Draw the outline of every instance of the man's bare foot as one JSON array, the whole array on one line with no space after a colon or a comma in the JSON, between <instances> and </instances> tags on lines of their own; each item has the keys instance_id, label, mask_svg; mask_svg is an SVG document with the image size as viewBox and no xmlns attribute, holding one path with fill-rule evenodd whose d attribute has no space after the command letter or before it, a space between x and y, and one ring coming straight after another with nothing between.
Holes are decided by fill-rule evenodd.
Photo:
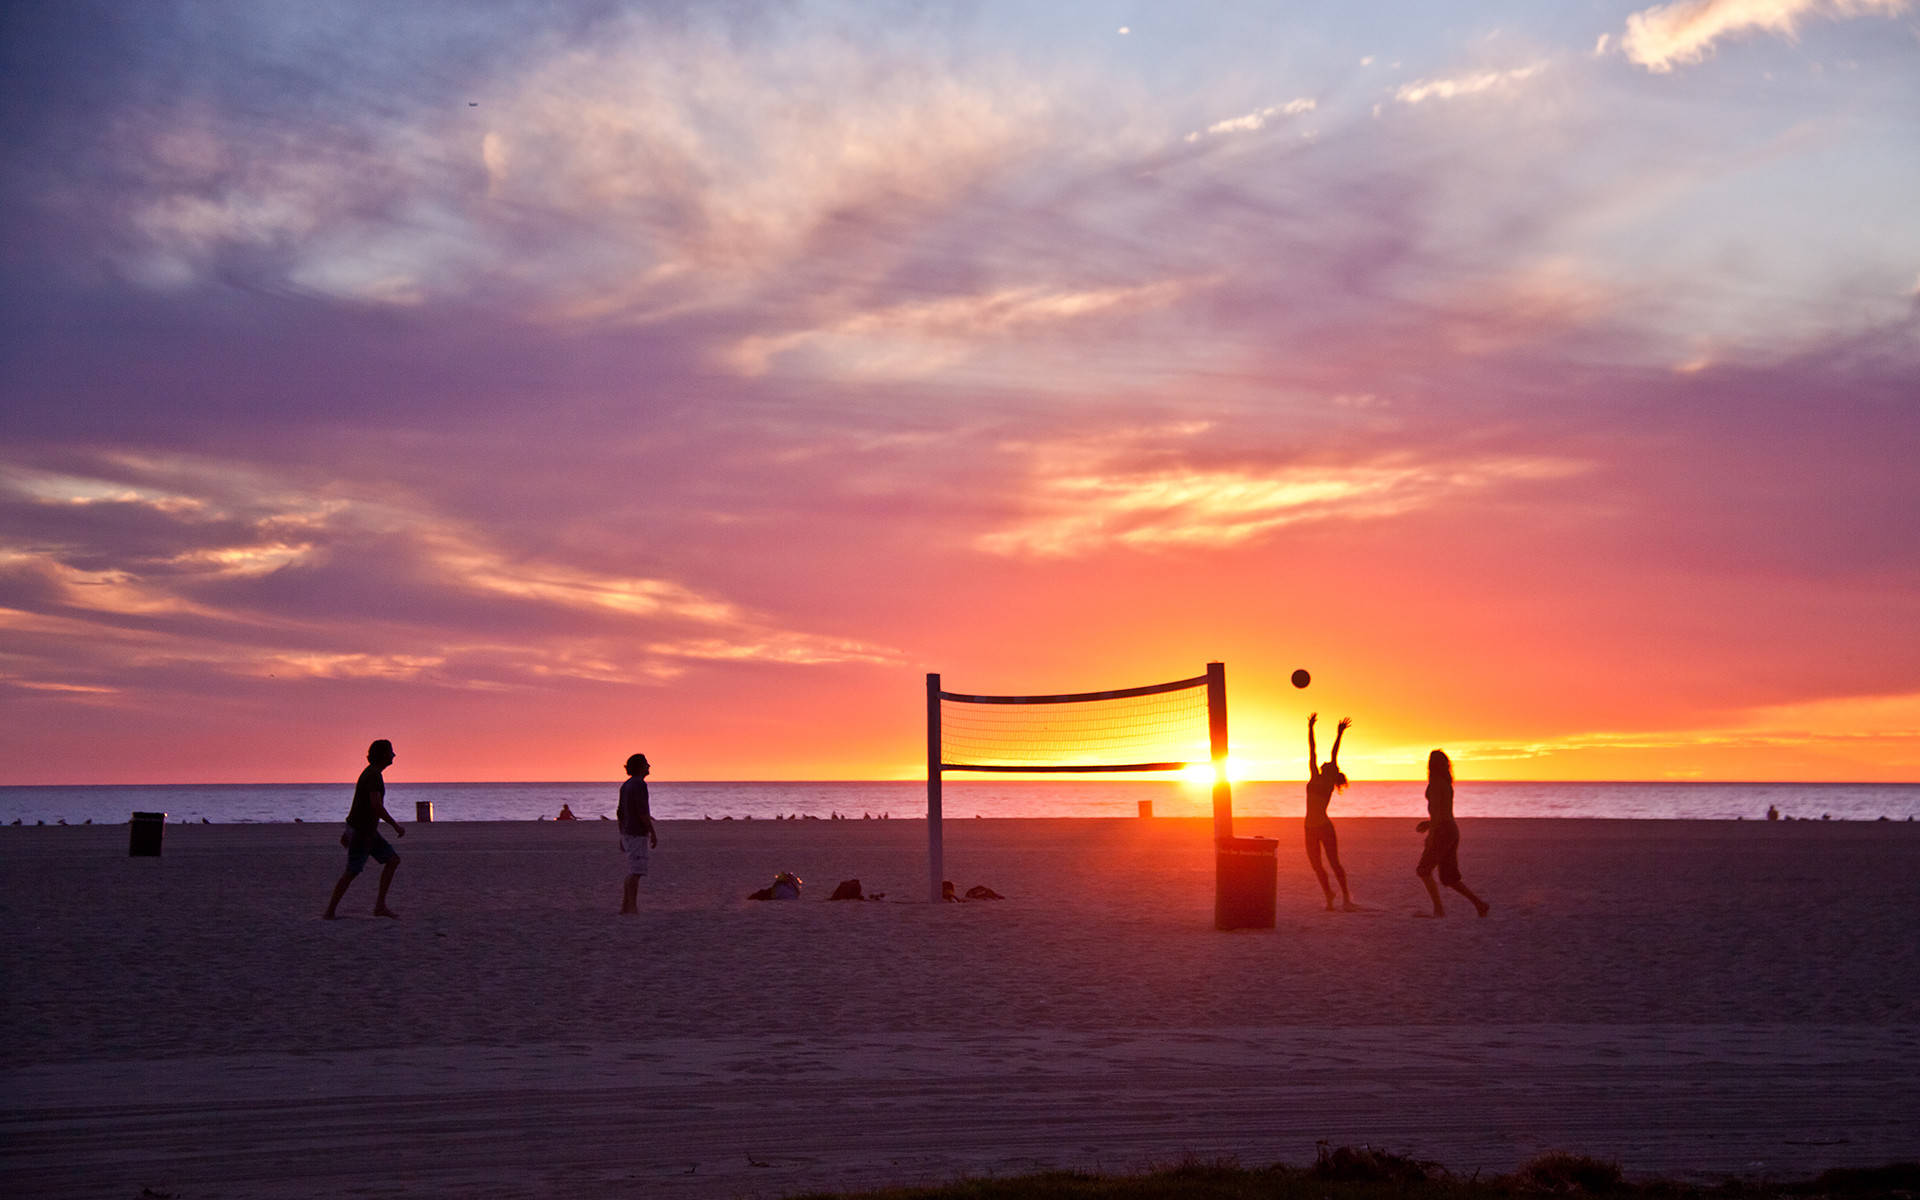
<instances>
[{"instance_id":1,"label":"man's bare foot","mask_svg":"<svg viewBox=\"0 0 1920 1200\"><path fill-rule=\"evenodd\" d=\"M399 919L399 914L386 906L382 905L376 907L374 911L374 916L394 919Z\"/></svg>"},{"instance_id":2,"label":"man's bare foot","mask_svg":"<svg viewBox=\"0 0 1920 1200\"><path fill-rule=\"evenodd\" d=\"M1431 912L1418 911L1411 915L1417 918L1430 919L1443 918L1445 915L1443 910L1436 910Z\"/></svg>"},{"instance_id":3,"label":"man's bare foot","mask_svg":"<svg viewBox=\"0 0 1920 1200\"><path fill-rule=\"evenodd\" d=\"M1480 918L1486 918L1490 910L1490 904L1483 901L1476 901L1477 913Z\"/></svg>"},{"instance_id":4,"label":"man's bare foot","mask_svg":"<svg viewBox=\"0 0 1920 1200\"><path fill-rule=\"evenodd\" d=\"M322 919L327 920L334 920L338 919L336 913L332 910L327 910L323 915Z\"/></svg>"},{"instance_id":5,"label":"man's bare foot","mask_svg":"<svg viewBox=\"0 0 1920 1200\"><path fill-rule=\"evenodd\" d=\"M1360 907L1356 905L1350 900L1347 900L1342 903L1341 911L1350 913L1362 911Z\"/></svg>"},{"instance_id":6,"label":"man's bare foot","mask_svg":"<svg viewBox=\"0 0 1920 1200\"><path fill-rule=\"evenodd\" d=\"M637 915L637 908L631 907L624 907L619 910L619 915Z\"/></svg>"}]
</instances>

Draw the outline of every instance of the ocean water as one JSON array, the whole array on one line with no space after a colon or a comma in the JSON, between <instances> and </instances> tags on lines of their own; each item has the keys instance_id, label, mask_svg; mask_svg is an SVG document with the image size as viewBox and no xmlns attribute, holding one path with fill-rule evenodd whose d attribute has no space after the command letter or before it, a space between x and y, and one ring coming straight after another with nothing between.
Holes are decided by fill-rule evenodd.
<instances>
[{"instance_id":1,"label":"ocean water","mask_svg":"<svg viewBox=\"0 0 1920 1200\"><path fill-rule=\"evenodd\" d=\"M1793 819L1906 820L1920 818L1920 784L1702 783L1556 783L1463 781L1456 802L1459 816L1724 820L1763 819L1769 806ZM350 780L315 784L0 787L0 823L124 823L135 810L165 812L172 821L231 823L343 820L353 791ZM814 817L924 818L926 809L925 782L680 782L653 779L650 784L652 810L663 819ZM948 779L943 786L943 813L949 820L982 817L1133 817L1146 799L1157 816L1205 816L1212 810L1206 787L1177 781L989 781ZM583 820L613 815L619 781L528 783L418 783L390 780L387 807L401 821L414 820L418 802L430 802L435 821L541 819L555 816L564 802ZM1356 782L1333 801L1333 816L1423 816L1425 808L1421 781ZM1305 807L1301 782L1236 783L1233 809L1243 816L1299 816Z\"/></svg>"}]
</instances>

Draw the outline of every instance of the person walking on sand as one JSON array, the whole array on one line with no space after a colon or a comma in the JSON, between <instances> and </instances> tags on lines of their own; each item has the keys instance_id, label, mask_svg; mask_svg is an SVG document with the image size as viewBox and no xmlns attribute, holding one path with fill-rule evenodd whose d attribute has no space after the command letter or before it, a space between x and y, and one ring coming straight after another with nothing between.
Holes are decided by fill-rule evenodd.
<instances>
[{"instance_id":1,"label":"person walking on sand","mask_svg":"<svg viewBox=\"0 0 1920 1200\"><path fill-rule=\"evenodd\" d=\"M379 833L379 822L384 821L393 828L396 837L403 837L405 832L384 806L384 771L396 758L391 742L385 738L372 741L367 753L368 766L360 773L346 821L347 829L341 840L347 851L346 869L336 884L324 915L325 919L336 919L338 904L369 858L382 864L374 910L376 916L397 919L398 914L388 907L386 899L401 857Z\"/></svg>"},{"instance_id":2,"label":"person walking on sand","mask_svg":"<svg viewBox=\"0 0 1920 1200\"><path fill-rule=\"evenodd\" d=\"M1437 867L1440 883L1458 892L1469 900L1481 918L1488 916L1490 905L1468 888L1463 881L1458 862L1460 835L1453 813L1454 787L1450 760L1443 750L1435 749L1430 754L1428 768L1429 779L1425 794L1428 802L1429 819L1418 824L1415 831L1427 834L1417 871L1432 901L1432 917L1445 917L1444 907L1433 876Z\"/></svg>"},{"instance_id":3,"label":"person walking on sand","mask_svg":"<svg viewBox=\"0 0 1920 1200\"><path fill-rule=\"evenodd\" d=\"M617 813L620 842L629 869L624 882L620 914L625 915L637 914L637 892L640 879L648 873L649 850L657 847L657 832L650 814L648 788L645 781L651 767L644 754L635 753L627 759L625 769L629 777L620 787Z\"/></svg>"},{"instance_id":4,"label":"person walking on sand","mask_svg":"<svg viewBox=\"0 0 1920 1200\"><path fill-rule=\"evenodd\" d=\"M1309 861L1325 896L1327 911L1335 911L1334 892L1322 861L1323 850L1340 888L1342 911L1358 911L1351 898L1346 873L1340 861L1336 832L1327 812L1333 793L1346 787L1348 780L1338 767L1337 758L1341 740L1351 724L1351 718L1342 718L1337 727L1336 736L1328 760L1323 764L1318 763L1314 729L1318 712L1308 715L1307 736L1309 752L1309 778L1306 785L1305 843Z\"/></svg>"}]
</instances>

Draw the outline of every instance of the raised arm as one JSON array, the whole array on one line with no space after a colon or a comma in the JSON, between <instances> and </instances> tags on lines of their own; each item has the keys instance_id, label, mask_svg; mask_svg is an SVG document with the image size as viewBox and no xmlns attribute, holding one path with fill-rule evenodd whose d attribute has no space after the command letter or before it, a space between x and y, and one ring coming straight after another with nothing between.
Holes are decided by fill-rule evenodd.
<instances>
[{"instance_id":1,"label":"raised arm","mask_svg":"<svg viewBox=\"0 0 1920 1200\"><path fill-rule=\"evenodd\" d=\"M1341 741L1346 731L1352 723L1350 717L1343 717L1337 726L1336 737L1330 753L1329 765L1337 769L1337 760Z\"/></svg>"},{"instance_id":2,"label":"raised arm","mask_svg":"<svg viewBox=\"0 0 1920 1200\"><path fill-rule=\"evenodd\" d=\"M1314 727L1317 720L1317 711L1309 714L1307 721L1307 737L1309 752L1309 779L1317 775L1319 768L1315 739Z\"/></svg>"}]
</instances>

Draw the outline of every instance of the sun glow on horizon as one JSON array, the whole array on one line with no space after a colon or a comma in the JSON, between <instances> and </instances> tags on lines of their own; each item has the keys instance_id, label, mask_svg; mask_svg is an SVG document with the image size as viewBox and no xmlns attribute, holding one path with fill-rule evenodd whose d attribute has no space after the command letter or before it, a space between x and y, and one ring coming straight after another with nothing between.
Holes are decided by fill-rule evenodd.
<instances>
[{"instance_id":1,"label":"sun glow on horizon","mask_svg":"<svg viewBox=\"0 0 1920 1200\"><path fill-rule=\"evenodd\" d=\"M1193 763L1177 772L1178 779L1185 784L1210 786L1216 779L1215 766L1211 763ZM1222 764L1224 776L1229 783L1237 783L1245 781L1248 777L1245 767L1239 758L1229 755Z\"/></svg>"}]
</instances>

